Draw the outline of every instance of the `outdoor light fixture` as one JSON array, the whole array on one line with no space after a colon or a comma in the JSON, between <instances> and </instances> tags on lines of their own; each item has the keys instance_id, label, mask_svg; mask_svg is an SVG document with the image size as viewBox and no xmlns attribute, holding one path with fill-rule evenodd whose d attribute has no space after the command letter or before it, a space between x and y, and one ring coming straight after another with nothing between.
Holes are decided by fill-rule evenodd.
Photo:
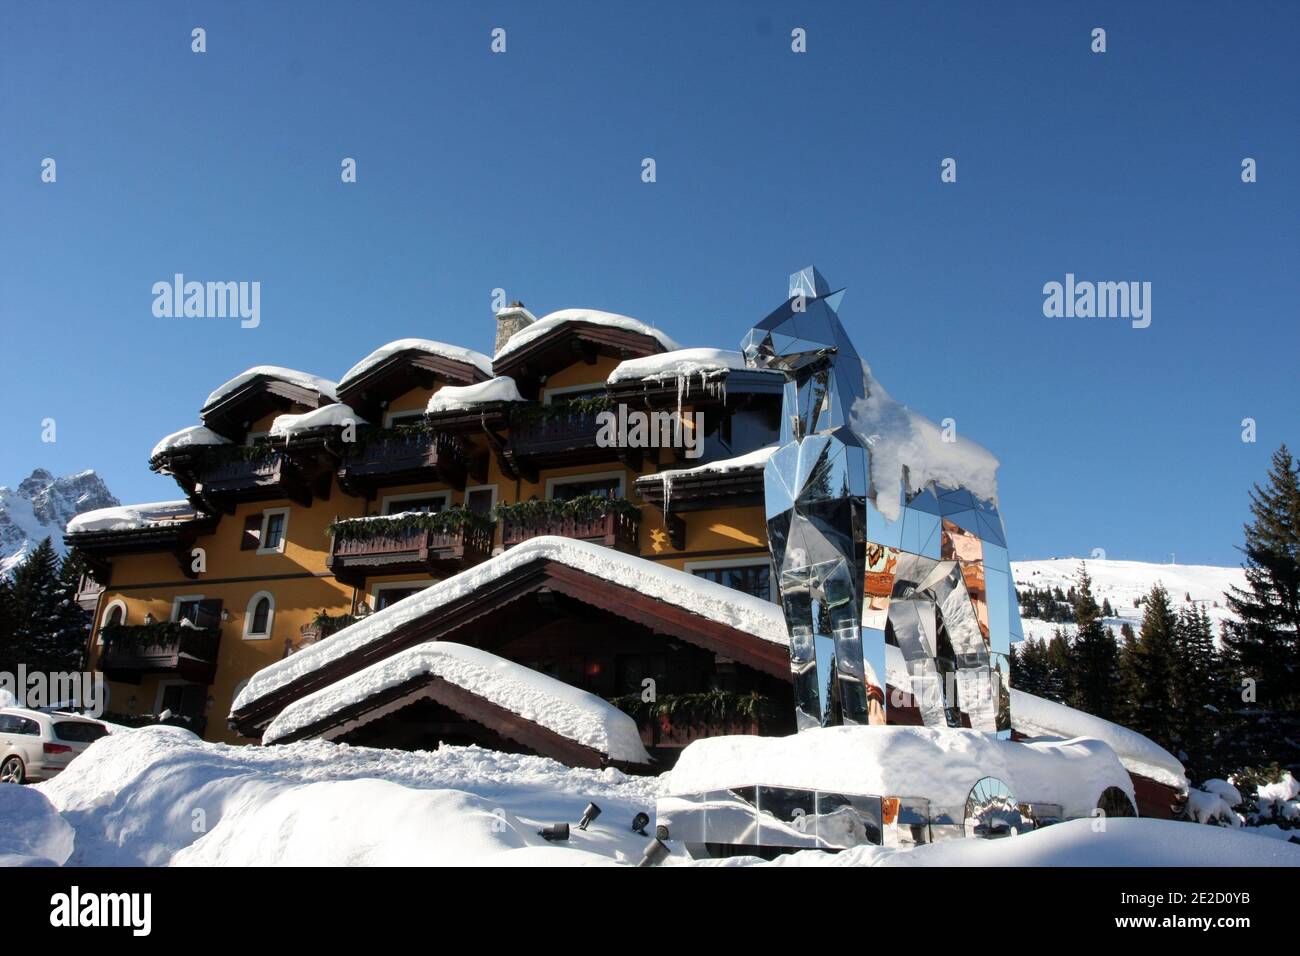
<instances>
[{"instance_id":1,"label":"outdoor light fixture","mask_svg":"<svg viewBox=\"0 0 1300 956\"><path fill-rule=\"evenodd\" d=\"M570 830L568 823L560 823L550 825L538 831L539 835L549 842L565 842L569 840Z\"/></svg>"},{"instance_id":2,"label":"outdoor light fixture","mask_svg":"<svg viewBox=\"0 0 1300 956\"><path fill-rule=\"evenodd\" d=\"M152 624L155 622L155 618L151 612L146 612L144 616L144 624Z\"/></svg>"},{"instance_id":3,"label":"outdoor light fixture","mask_svg":"<svg viewBox=\"0 0 1300 956\"><path fill-rule=\"evenodd\" d=\"M228 622L230 618L230 614L229 609L223 608L220 614L220 617L223 622Z\"/></svg>"},{"instance_id":4,"label":"outdoor light fixture","mask_svg":"<svg viewBox=\"0 0 1300 956\"><path fill-rule=\"evenodd\" d=\"M648 836L645 829L648 825L650 821L649 815L643 812L638 812L633 819L631 827L632 831L643 836Z\"/></svg>"},{"instance_id":5,"label":"outdoor light fixture","mask_svg":"<svg viewBox=\"0 0 1300 956\"><path fill-rule=\"evenodd\" d=\"M647 844L637 867L651 867L659 865L670 853L669 848L660 840L656 838Z\"/></svg>"},{"instance_id":6,"label":"outdoor light fixture","mask_svg":"<svg viewBox=\"0 0 1300 956\"><path fill-rule=\"evenodd\" d=\"M586 831L590 823L600 816L602 812L600 807L594 803L588 803L578 824L578 829Z\"/></svg>"}]
</instances>

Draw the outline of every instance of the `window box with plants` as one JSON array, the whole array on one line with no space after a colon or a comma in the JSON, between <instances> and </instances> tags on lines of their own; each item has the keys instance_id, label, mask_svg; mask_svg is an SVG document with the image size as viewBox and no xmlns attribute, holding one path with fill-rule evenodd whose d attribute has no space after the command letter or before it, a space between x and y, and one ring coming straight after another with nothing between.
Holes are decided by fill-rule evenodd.
<instances>
[{"instance_id":1,"label":"window box with plants","mask_svg":"<svg viewBox=\"0 0 1300 956\"><path fill-rule=\"evenodd\" d=\"M329 566L336 577L346 581L359 580L372 573L456 571L481 562L491 554L495 526L489 517L458 507L439 512L416 512L338 520L328 526L327 531L332 537Z\"/></svg>"},{"instance_id":2,"label":"window box with plants","mask_svg":"<svg viewBox=\"0 0 1300 956\"><path fill-rule=\"evenodd\" d=\"M531 500L497 507L495 514L502 527L502 545L507 548L539 536L552 535L590 541L633 554L638 553L638 528L641 515L638 508L625 499L592 494L565 500Z\"/></svg>"}]
</instances>

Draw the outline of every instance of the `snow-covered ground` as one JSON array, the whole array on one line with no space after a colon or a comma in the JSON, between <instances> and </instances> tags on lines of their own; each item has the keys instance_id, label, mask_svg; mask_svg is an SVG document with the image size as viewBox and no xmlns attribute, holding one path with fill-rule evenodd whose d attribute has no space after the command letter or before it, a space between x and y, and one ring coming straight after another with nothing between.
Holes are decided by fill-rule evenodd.
<instances>
[{"instance_id":1,"label":"snow-covered ground","mask_svg":"<svg viewBox=\"0 0 1300 956\"><path fill-rule=\"evenodd\" d=\"M1106 620L1117 632L1123 623L1128 622L1137 633L1141 628L1142 609L1135 602L1146 595L1155 583L1161 582L1168 592L1174 612L1189 605L1186 598L1189 594L1193 604L1204 605L1215 626L1216 637L1220 634L1222 622L1230 618L1224 595L1232 586L1245 587L1245 577L1241 568L1195 565L1159 564L1131 561L1071 558L1056 558L1044 560L1012 561L1012 573L1017 589L1058 587L1065 593L1076 583L1080 564L1085 565L1092 579L1094 596L1099 605L1108 598L1115 614ZM1025 637L1050 639L1058 624L1026 617L1023 621ZM1074 633L1074 625L1061 625L1068 635Z\"/></svg>"},{"instance_id":2,"label":"snow-covered ground","mask_svg":"<svg viewBox=\"0 0 1300 956\"><path fill-rule=\"evenodd\" d=\"M210 744L181 729L156 727L112 735L95 743L57 779L32 787L0 786L0 866L65 862L70 865L604 865L637 862L649 840L630 830L638 811L654 816L655 800L668 789L672 776L632 777L615 770L574 770L547 759L458 746L414 753L357 748L314 741L274 747ZM780 859L777 865L1300 865L1300 847L1244 831L1155 820L1110 819L1101 833L1090 818L996 841L959 840L911 849L865 848L838 855L807 851ZM572 827L569 842L548 844L536 831L553 822L576 824L588 802L595 802L603 812L586 832ZM667 865L689 864L681 847L675 845ZM737 858L724 865L760 865L756 858Z\"/></svg>"}]
</instances>

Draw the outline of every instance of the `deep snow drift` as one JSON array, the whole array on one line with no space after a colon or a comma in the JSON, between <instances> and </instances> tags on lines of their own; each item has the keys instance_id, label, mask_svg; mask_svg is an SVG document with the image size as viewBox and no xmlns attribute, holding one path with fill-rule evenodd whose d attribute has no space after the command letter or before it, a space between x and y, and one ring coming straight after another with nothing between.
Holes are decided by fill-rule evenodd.
<instances>
[{"instance_id":1,"label":"deep snow drift","mask_svg":"<svg viewBox=\"0 0 1300 956\"><path fill-rule=\"evenodd\" d=\"M272 747L206 744L184 729L154 727L111 735L96 742L55 780L32 787L0 786L0 865L66 860L69 865L595 865L637 862L649 839L630 831L637 812L650 814L672 777L630 777L616 770L574 770L547 759L465 747L413 753L356 748L315 741ZM1100 834L1094 820L1080 820L996 841L958 840L910 850L865 848L838 855L806 851L777 861L783 865L1300 865L1300 847L1241 831L1164 821L1111 819ZM604 811L586 832L573 828L568 844L548 844L535 832L548 823L577 821L589 800ZM688 864L682 848L674 843L668 865ZM727 865L758 865L756 858L737 858Z\"/></svg>"}]
</instances>

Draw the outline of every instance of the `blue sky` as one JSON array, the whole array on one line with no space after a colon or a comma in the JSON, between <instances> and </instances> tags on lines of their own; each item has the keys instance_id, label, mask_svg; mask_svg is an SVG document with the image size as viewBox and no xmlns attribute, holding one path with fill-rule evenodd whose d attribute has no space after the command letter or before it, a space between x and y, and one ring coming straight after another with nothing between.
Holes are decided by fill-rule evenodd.
<instances>
[{"instance_id":1,"label":"blue sky","mask_svg":"<svg viewBox=\"0 0 1300 956\"><path fill-rule=\"evenodd\" d=\"M1248 491L1281 441L1300 447L1296 369L1300 291L1299 5L1292 3L852 3L27 3L0 6L0 309L5 355L0 383L0 482L13 485L37 465L62 474L93 466L125 502L176 497L175 484L146 470L157 437L191 423L212 387L252 364L283 364L335 378L373 347L400 336L430 337L490 351L492 289L523 300L535 314L578 305L651 320L685 345L735 346L748 325L780 303L790 271L812 262L848 293L840 316L893 396L989 447L1001 460L1001 498L1014 558L1085 554L1102 547L1111 558L1235 564ZM263 321L250 331L229 320L155 319L150 288L178 271L198 280L260 280ZM1083 279L1152 282L1152 322L1044 318L1042 285L1070 272ZM340 183L342 157L358 160L358 183ZM207 29L208 53L190 52L192 27ZM492 28L507 29L507 53L489 52ZM57 159L58 183L40 182L42 158ZM958 182L940 183L942 158L957 159ZM1241 442L1242 418L1257 419L1258 444ZM1107 53L1090 52L1090 30L1107 29ZM1255 157L1259 182L1242 184L1240 162ZM790 52L792 28L806 29L808 53ZM657 183L641 182L642 158L656 159ZM57 420L57 442L41 442L42 419Z\"/></svg>"}]
</instances>

